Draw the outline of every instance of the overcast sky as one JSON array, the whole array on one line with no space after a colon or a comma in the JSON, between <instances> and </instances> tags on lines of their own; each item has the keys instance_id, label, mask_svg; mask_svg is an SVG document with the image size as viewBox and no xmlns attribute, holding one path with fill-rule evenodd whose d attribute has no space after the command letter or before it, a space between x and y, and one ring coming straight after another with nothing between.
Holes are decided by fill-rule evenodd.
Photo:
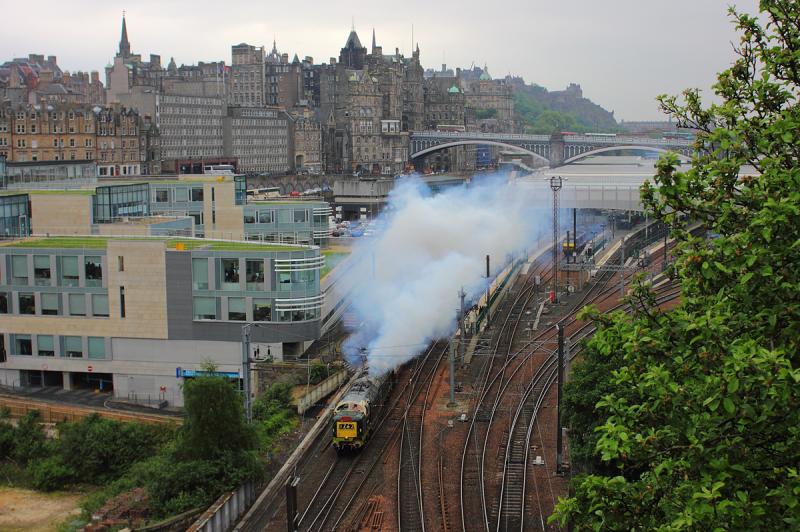
<instances>
[{"instance_id":1,"label":"overcast sky","mask_svg":"<svg viewBox=\"0 0 800 532\"><path fill-rule=\"evenodd\" d=\"M424 67L486 65L495 78L511 73L553 90L563 89L569 82L580 83L586 97L614 112L618 120L660 119L653 97L661 93L677 93L686 87L699 87L707 92L714 80L714 73L729 65L733 57L731 42L738 39L726 13L728 2L721 0L572 0L565 2L549 0L499 0L480 2L473 0L406 0L402 2L307 0L296 2L145 0L124 3L113 0L39 0L32 18L30 5L17 2L2 7L3 30L0 34L0 61L33 53L56 55L62 68L69 70L102 70L115 54L119 40L122 10L126 9L131 50L146 57L151 53L160 54L165 65L172 55L178 64L217 60L230 61L230 46L242 42L271 47L274 36L280 52L314 57L316 63L327 62L344 45L353 19L362 44L369 47L373 26L385 53L397 47L408 56L412 46L412 24ZM757 0L738 0L736 6L754 13Z\"/></svg>"}]
</instances>

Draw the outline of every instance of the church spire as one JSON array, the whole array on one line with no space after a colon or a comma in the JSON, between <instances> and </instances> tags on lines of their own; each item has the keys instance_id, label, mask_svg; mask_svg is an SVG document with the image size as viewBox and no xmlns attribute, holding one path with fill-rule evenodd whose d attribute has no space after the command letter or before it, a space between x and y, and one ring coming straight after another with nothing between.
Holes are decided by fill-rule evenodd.
<instances>
[{"instance_id":1,"label":"church spire","mask_svg":"<svg viewBox=\"0 0 800 532\"><path fill-rule=\"evenodd\" d=\"M375 28L373 26L372 39L372 52L374 53L377 47L376 40Z\"/></svg>"},{"instance_id":2,"label":"church spire","mask_svg":"<svg viewBox=\"0 0 800 532\"><path fill-rule=\"evenodd\" d=\"M121 37L119 45L119 55L125 58L129 57L131 55L130 48L130 44L128 38L127 29L126 24L125 13L123 10Z\"/></svg>"}]
</instances>

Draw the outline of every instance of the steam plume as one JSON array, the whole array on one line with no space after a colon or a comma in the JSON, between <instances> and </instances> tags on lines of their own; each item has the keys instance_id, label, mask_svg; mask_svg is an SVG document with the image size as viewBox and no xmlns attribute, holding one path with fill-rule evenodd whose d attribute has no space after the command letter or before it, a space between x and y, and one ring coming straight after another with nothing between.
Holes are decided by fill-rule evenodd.
<instances>
[{"instance_id":1,"label":"steam plume","mask_svg":"<svg viewBox=\"0 0 800 532\"><path fill-rule=\"evenodd\" d=\"M371 374L379 374L388 371L419 354L431 340L449 336L456 328L459 290L462 286L467 294L467 308L486 290L485 255L491 255L492 277L502 270L515 253L517 257L546 230L549 218L539 187L519 186L501 176L483 177L481 184L450 189L433 196L425 184L417 178L406 179L395 187L388 199L388 205L378 223L384 227L376 236L359 242L351 260L352 270L349 274L357 277L356 287L351 295L352 309L360 323L344 343L345 355L351 363L360 364L364 349Z\"/></svg>"}]
</instances>

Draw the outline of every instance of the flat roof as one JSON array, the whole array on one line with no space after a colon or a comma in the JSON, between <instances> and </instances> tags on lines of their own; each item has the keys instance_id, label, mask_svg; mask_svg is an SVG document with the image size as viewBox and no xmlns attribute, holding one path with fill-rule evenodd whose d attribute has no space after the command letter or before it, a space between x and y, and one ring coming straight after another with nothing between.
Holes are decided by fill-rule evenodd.
<instances>
[{"instance_id":1,"label":"flat roof","mask_svg":"<svg viewBox=\"0 0 800 532\"><path fill-rule=\"evenodd\" d=\"M166 237L144 237L82 236L58 236L42 237L34 236L5 243L0 243L0 247L13 248L48 248L105 249L110 241L164 241L168 249L176 249L178 244L183 244L184 250L202 249L212 251L238 251L247 250L251 251L272 252L305 251L313 246L285 245L271 243L228 241L221 240Z\"/></svg>"},{"instance_id":2,"label":"flat roof","mask_svg":"<svg viewBox=\"0 0 800 532\"><path fill-rule=\"evenodd\" d=\"M20 195L24 194L35 195L85 195L90 196L95 194L95 188L76 188L74 189L5 189L0 191L0 195L4 196L11 195Z\"/></svg>"}]
</instances>

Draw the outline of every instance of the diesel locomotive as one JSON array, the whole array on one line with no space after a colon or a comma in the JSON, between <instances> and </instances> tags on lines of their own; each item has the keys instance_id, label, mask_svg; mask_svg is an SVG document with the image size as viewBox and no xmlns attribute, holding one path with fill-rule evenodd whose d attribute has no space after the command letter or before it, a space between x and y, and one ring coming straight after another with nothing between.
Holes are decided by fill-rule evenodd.
<instances>
[{"instance_id":1,"label":"diesel locomotive","mask_svg":"<svg viewBox=\"0 0 800 532\"><path fill-rule=\"evenodd\" d=\"M352 450L357 450L363 447L369 439L374 426L377 421L377 408L387 396L392 384L391 372L378 376L372 376L364 369L361 376L356 379L350 388L336 405L333 414L333 435L332 444L337 451Z\"/></svg>"}]
</instances>

